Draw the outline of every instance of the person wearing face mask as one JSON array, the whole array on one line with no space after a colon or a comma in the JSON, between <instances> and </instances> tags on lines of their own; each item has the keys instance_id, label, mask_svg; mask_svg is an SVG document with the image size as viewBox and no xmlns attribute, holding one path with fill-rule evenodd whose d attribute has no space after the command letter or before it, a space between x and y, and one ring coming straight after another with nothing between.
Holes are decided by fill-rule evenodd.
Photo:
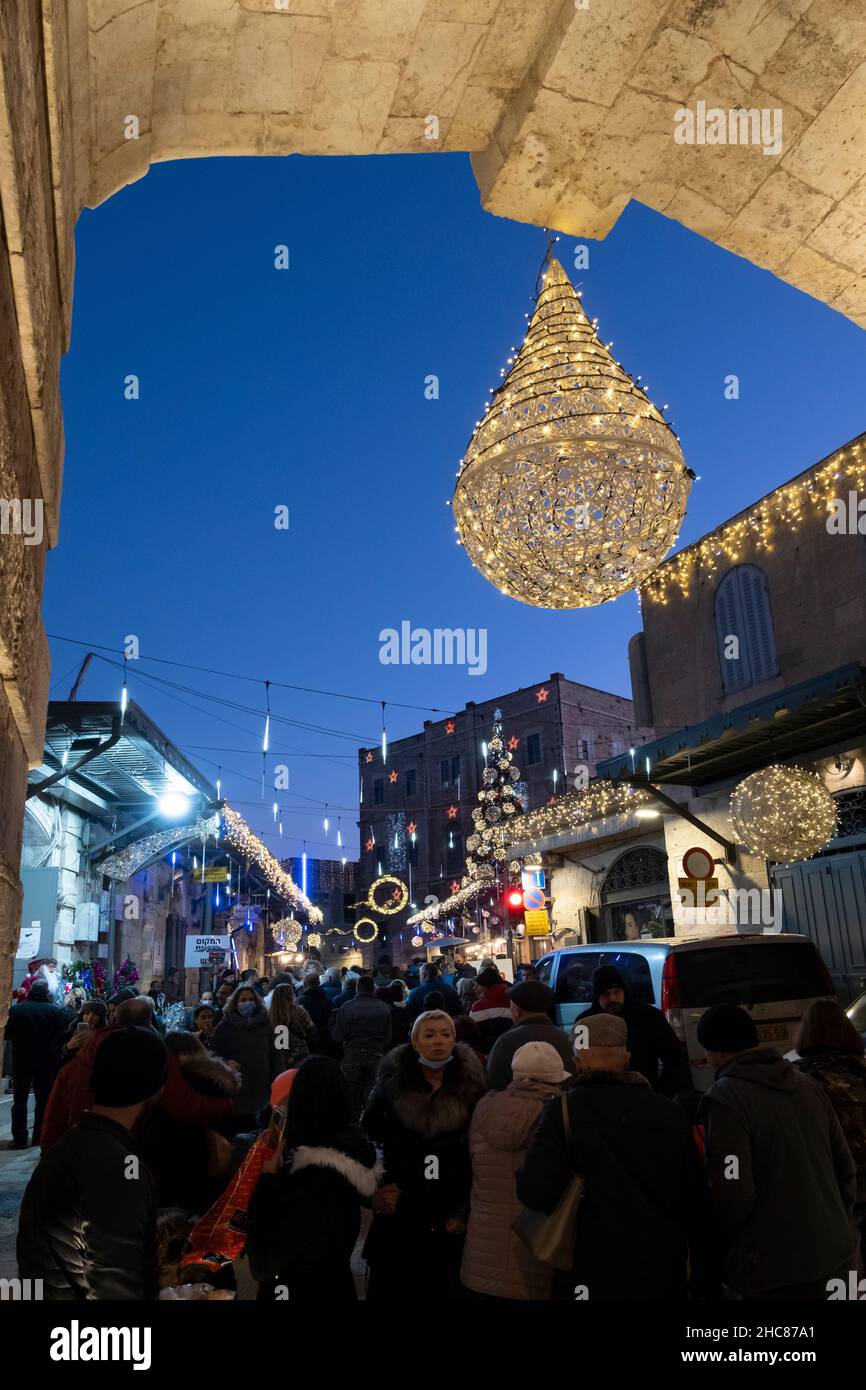
<instances>
[{"instance_id":1,"label":"person wearing face mask","mask_svg":"<svg viewBox=\"0 0 866 1390\"><path fill-rule=\"evenodd\" d=\"M209 1048L214 1055L238 1066L241 1078L241 1087L235 1102L236 1115L233 1127L237 1134L256 1128L255 1115L268 1104L272 1080L284 1069L285 1057L281 1058L276 1048L273 1027L262 999L252 986L239 986L226 1003L221 1020L214 1030Z\"/></svg>"},{"instance_id":2,"label":"person wearing face mask","mask_svg":"<svg viewBox=\"0 0 866 1390\"><path fill-rule=\"evenodd\" d=\"M425 1284L441 1298L461 1297L459 1277L472 1177L467 1136L472 1114L486 1087L484 1070L472 1049L455 1041L454 1021L443 1009L423 1012L413 1023L410 1043L391 1050L383 1059L361 1125L383 1151L385 1178L372 1202L374 1217L363 1251L370 1269L368 1298L403 1302L417 1293L407 1274L408 1269L423 1269Z\"/></svg>"},{"instance_id":3,"label":"person wearing face mask","mask_svg":"<svg viewBox=\"0 0 866 1390\"><path fill-rule=\"evenodd\" d=\"M40 1280L42 1297L49 1301L144 1300L157 1298L156 1195L153 1180L145 1163L139 1160L136 1180L130 1180L130 1161L138 1154L133 1129L161 1095L167 1064L166 1045L149 1029L132 1026L106 1030L94 1062L92 1080L93 1105L40 1162L29 1181L22 1200L17 1245L19 1278Z\"/></svg>"}]
</instances>

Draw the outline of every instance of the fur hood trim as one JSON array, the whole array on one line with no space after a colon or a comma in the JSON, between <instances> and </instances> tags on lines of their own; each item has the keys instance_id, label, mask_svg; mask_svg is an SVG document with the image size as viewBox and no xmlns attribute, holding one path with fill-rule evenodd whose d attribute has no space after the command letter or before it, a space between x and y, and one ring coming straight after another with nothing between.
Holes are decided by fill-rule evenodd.
<instances>
[{"instance_id":1,"label":"fur hood trim","mask_svg":"<svg viewBox=\"0 0 866 1390\"><path fill-rule=\"evenodd\" d=\"M462 1043L456 1043L451 1061L443 1072L443 1085L436 1091L431 1091L425 1081L418 1056L410 1043L393 1049L384 1056L379 1068L376 1090L390 1108L400 1124L413 1133L432 1139L441 1134L467 1129L476 1104L487 1089L485 1070L473 1049Z\"/></svg>"},{"instance_id":2,"label":"fur hood trim","mask_svg":"<svg viewBox=\"0 0 866 1390\"><path fill-rule=\"evenodd\" d=\"M314 1167L331 1169L344 1178L362 1197L369 1198L375 1193L383 1172L381 1160L377 1159L373 1167L369 1167L340 1150L332 1148L302 1146L294 1151L290 1170L293 1175L306 1168Z\"/></svg>"},{"instance_id":3,"label":"fur hood trim","mask_svg":"<svg viewBox=\"0 0 866 1390\"><path fill-rule=\"evenodd\" d=\"M197 1080L208 1084L223 1095L232 1096L238 1093L241 1087L241 1076L218 1057L206 1054L182 1054L177 1057L182 1071L194 1085Z\"/></svg>"}]
</instances>

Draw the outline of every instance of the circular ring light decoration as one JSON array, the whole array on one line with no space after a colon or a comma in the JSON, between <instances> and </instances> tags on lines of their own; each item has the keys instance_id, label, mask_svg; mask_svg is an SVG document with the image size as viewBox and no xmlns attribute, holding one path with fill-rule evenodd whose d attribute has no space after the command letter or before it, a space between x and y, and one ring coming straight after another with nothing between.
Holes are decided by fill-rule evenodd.
<instances>
[{"instance_id":1,"label":"circular ring light decoration","mask_svg":"<svg viewBox=\"0 0 866 1390\"><path fill-rule=\"evenodd\" d=\"M378 935L378 926L371 918L361 918L355 925L354 934L357 940L362 944L368 944L375 940ZM361 935L360 930L362 926L370 927L371 935Z\"/></svg>"},{"instance_id":2,"label":"circular ring light decoration","mask_svg":"<svg viewBox=\"0 0 866 1390\"><path fill-rule=\"evenodd\" d=\"M390 875L382 875L371 884L366 905L381 915L393 915L403 910L409 902L409 892L407 886L397 877ZM383 885L390 885L400 890L399 900L393 899L384 905L380 905L375 899L376 890Z\"/></svg>"},{"instance_id":3,"label":"circular ring light decoration","mask_svg":"<svg viewBox=\"0 0 866 1390\"><path fill-rule=\"evenodd\" d=\"M314 948L319 948L322 944L322 936L318 933L310 933L307 939L308 946Z\"/></svg>"},{"instance_id":4,"label":"circular ring light decoration","mask_svg":"<svg viewBox=\"0 0 866 1390\"><path fill-rule=\"evenodd\" d=\"M694 474L687 469L677 437L664 417L599 340L561 264L551 258L523 344L471 438L459 472L452 504L459 537L473 565L500 591L524 603L546 609L574 609L595 606L641 585L653 572L677 540Z\"/></svg>"},{"instance_id":5,"label":"circular ring light decoration","mask_svg":"<svg viewBox=\"0 0 866 1390\"><path fill-rule=\"evenodd\" d=\"M730 812L734 834L739 842L755 853L775 862L787 863L812 857L825 847L836 831L837 809L834 799L814 773L799 767L772 765L748 776L734 790L731 797Z\"/></svg>"},{"instance_id":6,"label":"circular ring light decoration","mask_svg":"<svg viewBox=\"0 0 866 1390\"><path fill-rule=\"evenodd\" d=\"M414 936L411 940L411 945L416 948L420 948L423 944L423 938L419 936Z\"/></svg>"}]
</instances>

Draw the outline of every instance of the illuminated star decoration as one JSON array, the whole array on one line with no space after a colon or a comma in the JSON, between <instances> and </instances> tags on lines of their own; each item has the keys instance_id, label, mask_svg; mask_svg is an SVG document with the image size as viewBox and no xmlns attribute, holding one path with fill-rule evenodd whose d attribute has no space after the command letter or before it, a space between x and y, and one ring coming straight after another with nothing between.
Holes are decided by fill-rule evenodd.
<instances>
[{"instance_id":1,"label":"illuminated star decoration","mask_svg":"<svg viewBox=\"0 0 866 1390\"><path fill-rule=\"evenodd\" d=\"M417 828L415 822L409 822L406 828L407 834L411 835L415 834Z\"/></svg>"},{"instance_id":2,"label":"illuminated star decoration","mask_svg":"<svg viewBox=\"0 0 866 1390\"><path fill-rule=\"evenodd\" d=\"M520 743L520 739L516 736L512 736L508 742L508 746L509 750L514 751L518 748Z\"/></svg>"},{"instance_id":3,"label":"illuminated star decoration","mask_svg":"<svg viewBox=\"0 0 866 1390\"><path fill-rule=\"evenodd\" d=\"M388 779L391 784L396 783L399 775L397 770L392 770L388 775Z\"/></svg>"},{"instance_id":4,"label":"illuminated star decoration","mask_svg":"<svg viewBox=\"0 0 866 1390\"><path fill-rule=\"evenodd\" d=\"M372 763L373 759L373 754L371 750L366 753L366 763Z\"/></svg>"},{"instance_id":5,"label":"illuminated star decoration","mask_svg":"<svg viewBox=\"0 0 866 1390\"><path fill-rule=\"evenodd\" d=\"M536 693L536 698L538 703L544 703L548 700L549 692L543 685Z\"/></svg>"},{"instance_id":6,"label":"illuminated star decoration","mask_svg":"<svg viewBox=\"0 0 866 1390\"><path fill-rule=\"evenodd\" d=\"M365 847L367 851L372 851L374 848L374 842L372 837L369 837L365 843Z\"/></svg>"},{"instance_id":7,"label":"illuminated star decoration","mask_svg":"<svg viewBox=\"0 0 866 1390\"><path fill-rule=\"evenodd\" d=\"M451 893L455 894L460 890L460 886L459 881L455 880L450 884Z\"/></svg>"},{"instance_id":8,"label":"illuminated star decoration","mask_svg":"<svg viewBox=\"0 0 866 1390\"><path fill-rule=\"evenodd\" d=\"M391 898L396 901L400 900L402 897L402 893L400 887L395 887L391 894Z\"/></svg>"},{"instance_id":9,"label":"illuminated star decoration","mask_svg":"<svg viewBox=\"0 0 866 1390\"><path fill-rule=\"evenodd\" d=\"M452 805L448 807L447 814L449 819L453 819L457 818L458 813L458 809L456 805Z\"/></svg>"},{"instance_id":10,"label":"illuminated star decoration","mask_svg":"<svg viewBox=\"0 0 866 1390\"><path fill-rule=\"evenodd\" d=\"M445 731L447 735L451 735L455 732L456 726L454 721L449 719L446 723L445 727Z\"/></svg>"}]
</instances>

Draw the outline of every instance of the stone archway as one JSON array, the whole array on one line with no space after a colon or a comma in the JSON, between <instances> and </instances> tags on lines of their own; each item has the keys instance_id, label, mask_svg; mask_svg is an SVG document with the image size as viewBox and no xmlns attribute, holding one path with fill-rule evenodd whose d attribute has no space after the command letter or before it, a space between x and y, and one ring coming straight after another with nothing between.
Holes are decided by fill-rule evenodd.
<instances>
[{"instance_id":1,"label":"stone archway","mask_svg":"<svg viewBox=\"0 0 866 1390\"><path fill-rule=\"evenodd\" d=\"M588 237L604 237L632 196L781 277L866 325L866 30L846 0L667 0L254 0L7 0L0 10L0 326L0 502L5 500L0 571L0 1009L8 998L9 956L20 913L19 868L26 776L41 754L50 663L40 610L45 549L57 542L63 454L58 364L70 338L76 216L147 172L153 161L221 154L471 152L483 204L490 212ZM711 150L674 139L678 109L696 111L699 102L732 114L728 142ZM782 113L784 140L776 153L729 139L763 111ZM14 499L38 504L38 526L11 510Z\"/></svg>"}]
</instances>

